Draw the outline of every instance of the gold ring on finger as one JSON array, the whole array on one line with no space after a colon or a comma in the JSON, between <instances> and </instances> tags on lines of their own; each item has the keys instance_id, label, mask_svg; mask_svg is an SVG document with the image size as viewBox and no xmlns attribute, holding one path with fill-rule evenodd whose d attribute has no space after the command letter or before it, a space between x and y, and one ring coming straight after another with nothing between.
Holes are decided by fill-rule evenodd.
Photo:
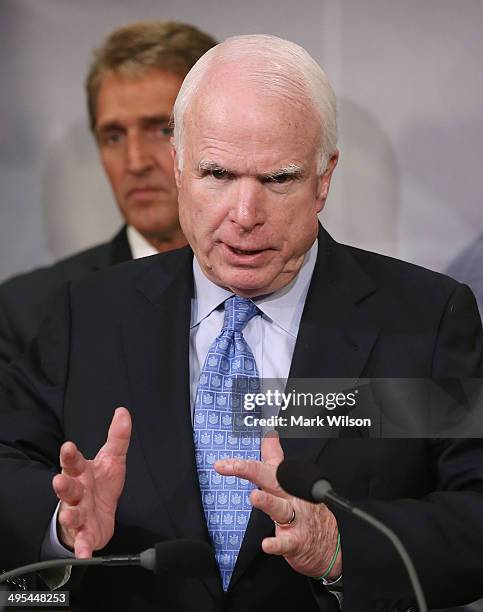
<instances>
[{"instance_id":1,"label":"gold ring on finger","mask_svg":"<svg viewBox=\"0 0 483 612\"><path fill-rule=\"evenodd\" d=\"M285 522L279 522L275 520L274 521L275 524L280 527L283 527L291 525L294 522L295 518L295 511L292 507L292 514L289 520Z\"/></svg>"}]
</instances>

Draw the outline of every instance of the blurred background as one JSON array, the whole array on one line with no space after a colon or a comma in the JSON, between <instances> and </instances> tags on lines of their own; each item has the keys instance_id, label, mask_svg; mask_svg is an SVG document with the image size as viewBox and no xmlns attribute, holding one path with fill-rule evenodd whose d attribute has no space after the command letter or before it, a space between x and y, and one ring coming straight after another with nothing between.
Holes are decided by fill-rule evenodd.
<instances>
[{"instance_id":1,"label":"blurred background","mask_svg":"<svg viewBox=\"0 0 483 612\"><path fill-rule=\"evenodd\" d=\"M480 185L483 157L483 36L483 2L479 0L404 0L303 0L295 3L287 0L135 0L0 0L0 51L1 61L0 131L0 280L108 239L121 223L87 125L83 84L93 48L115 27L142 19L180 20L198 26L220 39L238 33L268 33L286 37L304 46L324 68L338 95L341 157L322 221L336 239L440 270L483 230L483 198Z\"/></svg>"}]
</instances>

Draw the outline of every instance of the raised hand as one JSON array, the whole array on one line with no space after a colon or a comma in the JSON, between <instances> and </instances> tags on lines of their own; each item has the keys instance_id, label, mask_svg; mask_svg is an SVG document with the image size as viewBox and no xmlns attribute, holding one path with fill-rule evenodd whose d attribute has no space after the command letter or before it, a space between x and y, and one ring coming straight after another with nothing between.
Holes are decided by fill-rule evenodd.
<instances>
[{"instance_id":1,"label":"raised hand","mask_svg":"<svg viewBox=\"0 0 483 612\"><path fill-rule=\"evenodd\" d=\"M283 556L294 570L307 576L316 577L323 575L329 567L337 546L338 527L334 514L323 504L313 504L294 497L283 491L276 478L276 469L283 459L283 453L277 433L271 433L262 440L261 449L261 461L254 461L231 459L217 461L214 466L218 473L228 476L234 475L249 480L260 488L251 492L250 499L252 505L268 514L275 522L275 537L265 538L261 544L265 553ZM342 573L342 554L340 550L328 578L335 579Z\"/></svg>"},{"instance_id":2,"label":"raised hand","mask_svg":"<svg viewBox=\"0 0 483 612\"><path fill-rule=\"evenodd\" d=\"M90 558L93 552L104 547L113 536L117 504L124 485L126 469L126 459L132 428L130 415L127 408L116 408L108 433L106 441L93 460L86 459L73 442L65 442L60 449L60 463L63 471L54 477L52 482L55 493L61 502L58 515L58 533L60 541L66 546L73 549L77 558Z\"/></svg>"}]
</instances>

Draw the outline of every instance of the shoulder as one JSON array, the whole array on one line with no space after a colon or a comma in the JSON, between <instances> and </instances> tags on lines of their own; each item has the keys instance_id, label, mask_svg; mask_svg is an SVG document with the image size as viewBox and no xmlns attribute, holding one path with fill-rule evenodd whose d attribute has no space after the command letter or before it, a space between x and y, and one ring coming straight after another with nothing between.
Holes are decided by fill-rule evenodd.
<instances>
[{"instance_id":1,"label":"shoulder","mask_svg":"<svg viewBox=\"0 0 483 612\"><path fill-rule=\"evenodd\" d=\"M351 270L346 281L350 282L357 277L364 277L378 291L400 297L407 296L417 301L426 300L431 296L435 299L446 299L461 285L457 281L446 275L412 263L377 253L338 243L331 240L330 253L331 265L337 269L339 273Z\"/></svg>"},{"instance_id":2,"label":"shoulder","mask_svg":"<svg viewBox=\"0 0 483 612\"><path fill-rule=\"evenodd\" d=\"M95 272L112 264L112 251L117 236L113 241L93 247L59 261L51 266L47 266L13 277L0 285L0 336L7 333L5 328L10 327L13 333L21 339L22 347L32 337L36 334L41 321L49 310L56 296L68 281L84 278L90 276Z\"/></svg>"},{"instance_id":3,"label":"shoulder","mask_svg":"<svg viewBox=\"0 0 483 612\"><path fill-rule=\"evenodd\" d=\"M463 286L448 276L432 270L385 255L338 243L327 234L322 241L323 250L319 257L327 262L328 274L356 300L360 296L374 295L375 302L381 299L385 302L396 302L409 306L429 308L437 303L445 303L453 293Z\"/></svg>"},{"instance_id":4,"label":"shoulder","mask_svg":"<svg viewBox=\"0 0 483 612\"><path fill-rule=\"evenodd\" d=\"M54 264L38 268L31 271L14 276L3 283L0 287L0 292L4 297L19 294L29 293L37 288L41 289L44 291L50 287L59 285L63 282L95 270L109 264L107 262L111 247L111 241L85 250L60 260Z\"/></svg>"},{"instance_id":5,"label":"shoulder","mask_svg":"<svg viewBox=\"0 0 483 612\"><path fill-rule=\"evenodd\" d=\"M404 261L367 251L334 243L334 260L339 258L339 263L332 266L339 271L339 281L351 295L364 321L379 330L381 342L392 338L390 353L393 357L406 351L416 363L426 354L426 363L432 364L427 370L435 376L466 376L481 373L483 365L483 338L481 324L475 298L470 288L448 276Z\"/></svg>"},{"instance_id":6,"label":"shoulder","mask_svg":"<svg viewBox=\"0 0 483 612\"><path fill-rule=\"evenodd\" d=\"M109 253L112 243L107 243L89 249L60 261L53 265L37 269L14 277L0 285L0 361L9 361L16 355L24 350L31 338L35 336L42 320L52 306L54 299L66 282L74 278L81 278L105 265L109 265Z\"/></svg>"},{"instance_id":7,"label":"shoulder","mask_svg":"<svg viewBox=\"0 0 483 612\"><path fill-rule=\"evenodd\" d=\"M449 276L412 263L384 255L348 246L344 246L360 266L374 281L378 287L390 289L397 292L420 292L425 295L429 294L446 295L456 289L459 283Z\"/></svg>"},{"instance_id":8,"label":"shoulder","mask_svg":"<svg viewBox=\"0 0 483 612\"><path fill-rule=\"evenodd\" d=\"M380 254L333 242L329 261L329 265L339 284L352 299L353 303L358 303L370 317L400 329L406 326L408 331L412 329L433 329L436 333L444 319L457 317L470 320L472 329L481 326L474 294L469 287L444 274L430 270L420 266Z\"/></svg>"}]
</instances>

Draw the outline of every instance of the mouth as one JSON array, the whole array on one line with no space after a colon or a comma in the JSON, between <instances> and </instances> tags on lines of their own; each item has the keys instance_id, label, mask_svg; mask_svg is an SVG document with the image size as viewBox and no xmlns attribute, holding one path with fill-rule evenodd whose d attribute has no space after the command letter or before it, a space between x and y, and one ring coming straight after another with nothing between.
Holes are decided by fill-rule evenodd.
<instances>
[{"instance_id":1,"label":"mouth","mask_svg":"<svg viewBox=\"0 0 483 612\"><path fill-rule=\"evenodd\" d=\"M131 189L128 193L128 197L140 198L153 196L153 195L158 193L162 190L156 187L150 186L141 186L143 187L138 187Z\"/></svg>"},{"instance_id":2,"label":"mouth","mask_svg":"<svg viewBox=\"0 0 483 612\"><path fill-rule=\"evenodd\" d=\"M267 249L251 249L253 250L240 249L233 247L229 247L232 251L233 252L238 255L255 255L261 253Z\"/></svg>"},{"instance_id":3,"label":"mouth","mask_svg":"<svg viewBox=\"0 0 483 612\"><path fill-rule=\"evenodd\" d=\"M222 243L225 251L225 255L228 261L236 265L256 265L262 262L266 254L273 249L267 248L241 248L230 245L226 243Z\"/></svg>"}]
</instances>

